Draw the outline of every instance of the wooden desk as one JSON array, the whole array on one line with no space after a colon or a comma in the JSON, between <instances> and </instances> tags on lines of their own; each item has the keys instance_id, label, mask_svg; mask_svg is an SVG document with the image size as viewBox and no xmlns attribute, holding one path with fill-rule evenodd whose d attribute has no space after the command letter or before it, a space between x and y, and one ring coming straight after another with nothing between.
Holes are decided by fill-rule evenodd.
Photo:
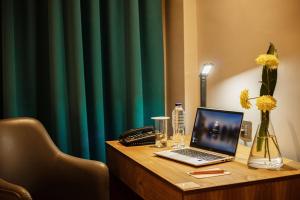
<instances>
[{"instance_id":1,"label":"wooden desk","mask_svg":"<svg viewBox=\"0 0 300 200\"><path fill-rule=\"evenodd\" d=\"M242 199L249 200L264 200L268 199L277 200L300 199L300 164L294 161L285 159L285 166L279 171L275 171L260 169L251 169L246 166L246 162L249 154L249 148L239 145L237 153L236 160L211 166L202 167L202 169L217 167L231 172L230 175L221 176L203 179L197 179L190 176L185 172L196 170L197 168L169 160L162 158L153 155L153 152L164 150L155 148L150 145L146 146L126 147L120 144L116 141L106 141L107 163L111 173L119 178L135 192L144 199L159 200L177 200L181 199L190 200L223 200ZM192 182L199 186L190 188L183 188L177 184Z\"/></svg>"}]
</instances>

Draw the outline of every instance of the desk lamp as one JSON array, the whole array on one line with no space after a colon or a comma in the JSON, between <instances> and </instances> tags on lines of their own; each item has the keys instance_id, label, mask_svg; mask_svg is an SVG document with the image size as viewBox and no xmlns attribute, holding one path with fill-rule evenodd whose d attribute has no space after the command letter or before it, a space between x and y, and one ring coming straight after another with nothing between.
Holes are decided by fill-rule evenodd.
<instances>
[{"instance_id":1,"label":"desk lamp","mask_svg":"<svg viewBox=\"0 0 300 200\"><path fill-rule=\"evenodd\" d=\"M214 64L212 63L206 63L204 64L203 65L201 69L200 67L199 79L200 77L200 106L202 107L206 107L206 100L207 96L206 92L207 88L207 77L209 74L211 70L214 66Z\"/></svg>"}]
</instances>

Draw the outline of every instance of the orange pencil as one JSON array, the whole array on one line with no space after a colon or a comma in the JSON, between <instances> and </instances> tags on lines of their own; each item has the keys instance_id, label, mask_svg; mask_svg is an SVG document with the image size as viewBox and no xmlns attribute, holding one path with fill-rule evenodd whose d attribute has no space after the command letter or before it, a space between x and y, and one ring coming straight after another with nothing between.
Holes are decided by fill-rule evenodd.
<instances>
[{"instance_id":1,"label":"orange pencil","mask_svg":"<svg viewBox=\"0 0 300 200\"><path fill-rule=\"evenodd\" d=\"M208 174L217 174L224 173L224 170L203 170L201 171L196 171L190 172L191 175L195 175Z\"/></svg>"}]
</instances>

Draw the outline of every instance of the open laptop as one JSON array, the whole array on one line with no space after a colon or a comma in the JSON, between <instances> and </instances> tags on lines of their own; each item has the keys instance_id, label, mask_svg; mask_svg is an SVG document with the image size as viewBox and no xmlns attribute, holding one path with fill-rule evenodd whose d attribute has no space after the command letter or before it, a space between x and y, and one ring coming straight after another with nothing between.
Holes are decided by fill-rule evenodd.
<instances>
[{"instance_id":1,"label":"open laptop","mask_svg":"<svg viewBox=\"0 0 300 200\"><path fill-rule=\"evenodd\" d=\"M197 109L192 135L190 143L190 147L179 149L175 149L157 152L155 152L156 155L170 159L186 163L195 166L200 166L218 163L233 160L235 156L242 122L243 118L243 112L238 112L212 109L208 108L201 108L203 107Z\"/></svg>"}]
</instances>

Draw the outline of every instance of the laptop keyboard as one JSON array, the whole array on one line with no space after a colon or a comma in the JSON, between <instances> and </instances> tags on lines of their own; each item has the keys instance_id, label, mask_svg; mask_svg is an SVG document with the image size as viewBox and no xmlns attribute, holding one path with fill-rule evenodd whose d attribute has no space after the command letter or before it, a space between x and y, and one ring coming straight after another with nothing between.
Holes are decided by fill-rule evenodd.
<instances>
[{"instance_id":1,"label":"laptop keyboard","mask_svg":"<svg viewBox=\"0 0 300 200\"><path fill-rule=\"evenodd\" d=\"M220 156L219 156L206 153L198 151L197 151L190 149L180 149L171 151L172 152L187 156L203 160L211 161L212 160L220 159L225 158Z\"/></svg>"}]
</instances>

